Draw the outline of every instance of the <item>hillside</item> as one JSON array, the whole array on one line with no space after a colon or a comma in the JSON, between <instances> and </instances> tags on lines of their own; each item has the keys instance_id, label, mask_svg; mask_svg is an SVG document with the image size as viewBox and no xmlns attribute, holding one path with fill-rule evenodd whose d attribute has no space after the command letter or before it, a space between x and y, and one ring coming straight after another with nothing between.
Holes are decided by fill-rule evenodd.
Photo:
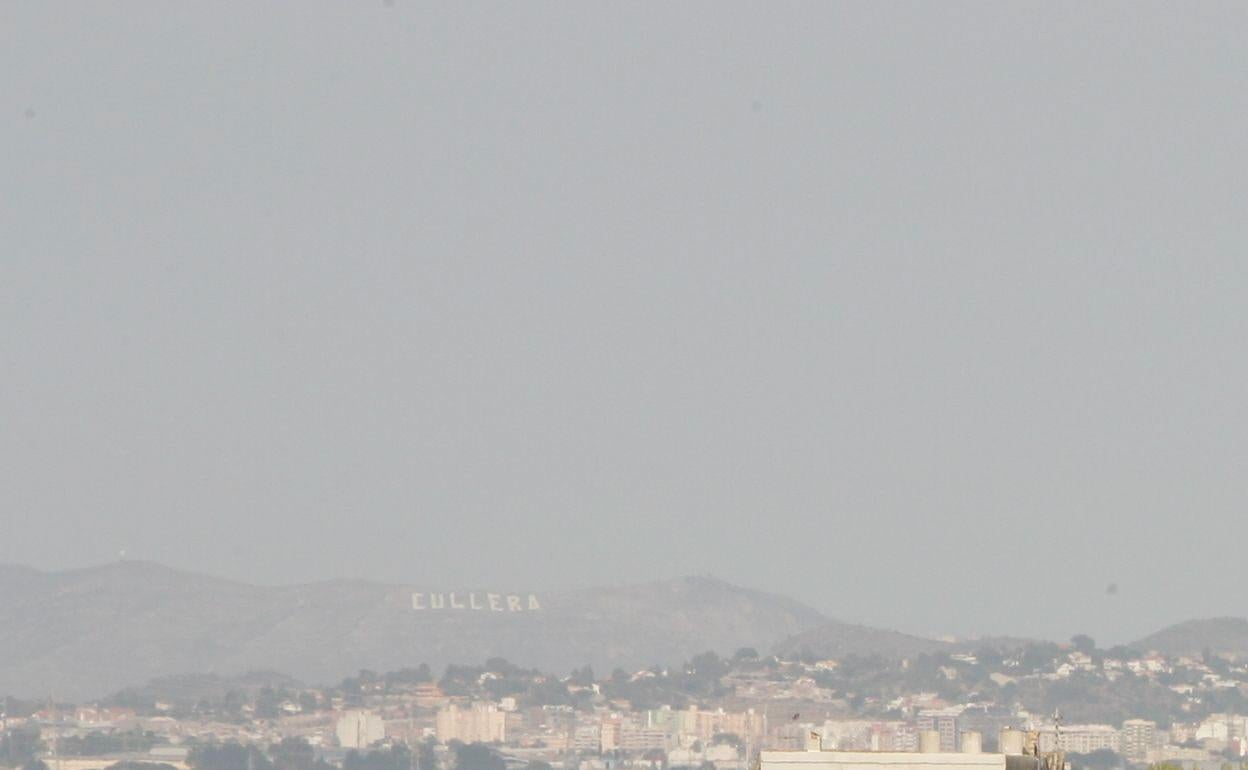
<instances>
[{"instance_id":1,"label":"hillside","mask_svg":"<svg viewBox=\"0 0 1248 770\"><path fill-rule=\"evenodd\" d=\"M1187 654L1198 655L1207 650L1217 653L1229 654L1248 658L1248 619L1237 617L1220 617L1207 619L1195 619L1172 625L1132 643L1131 648L1143 651L1155 651L1170 655Z\"/></svg>"},{"instance_id":2,"label":"hillside","mask_svg":"<svg viewBox=\"0 0 1248 770\"><path fill-rule=\"evenodd\" d=\"M954 645L936 640L913 636L899 632L883 630L836 621L832 621L796 634L784 640L775 647L775 653L793 656L806 654L819 658L838 658L847 654L874 655L896 659L943 650L954 650Z\"/></svg>"},{"instance_id":3,"label":"hillside","mask_svg":"<svg viewBox=\"0 0 1248 770\"><path fill-rule=\"evenodd\" d=\"M364 668L386 670L427 663L435 667L502 656L518 664L559 672L588 663L600 670L676 664L708 648L728 655L741 646L767 650L782 639L827 623L826 617L796 601L699 576L628 586L545 593L398 586L358 581L338 581L283 587L260 587L139 562L125 562L87 569L48 573L21 567L0 567L0 693L57 698L93 697L156 677L192 673L236 674L259 669L281 671L308 682L331 682Z\"/></svg>"}]
</instances>

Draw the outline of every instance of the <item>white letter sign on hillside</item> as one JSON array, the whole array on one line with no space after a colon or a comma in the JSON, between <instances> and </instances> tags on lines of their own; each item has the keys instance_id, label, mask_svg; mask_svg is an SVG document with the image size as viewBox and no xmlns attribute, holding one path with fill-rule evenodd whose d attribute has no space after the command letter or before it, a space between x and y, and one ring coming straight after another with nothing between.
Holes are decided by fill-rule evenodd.
<instances>
[{"instance_id":1,"label":"white letter sign on hillside","mask_svg":"<svg viewBox=\"0 0 1248 770\"><path fill-rule=\"evenodd\" d=\"M416 611L433 610L459 610L501 612L517 612L542 610L537 594L506 594L482 592L439 593L413 592L411 596L411 608Z\"/></svg>"}]
</instances>

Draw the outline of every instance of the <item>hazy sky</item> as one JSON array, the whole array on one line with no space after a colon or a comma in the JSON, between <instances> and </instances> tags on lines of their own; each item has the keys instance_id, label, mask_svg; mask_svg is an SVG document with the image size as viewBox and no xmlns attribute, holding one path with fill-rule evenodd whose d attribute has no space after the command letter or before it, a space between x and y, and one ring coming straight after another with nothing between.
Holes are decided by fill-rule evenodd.
<instances>
[{"instance_id":1,"label":"hazy sky","mask_svg":"<svg viewBox=\"0 0 1248 770\"><path fill-rule=\"evenodd\" d=\"M703 573L795 596L836 617L923 633L1000 632L1123 641L1185 617L1248 613L1248 358L1248 7L1241 3L630 3L202 2L55 3L33 0L0 5L0 560L58 569L136 557L264 584L352 576L432 585L557 588Z\"/></svg>"}]
</instances>

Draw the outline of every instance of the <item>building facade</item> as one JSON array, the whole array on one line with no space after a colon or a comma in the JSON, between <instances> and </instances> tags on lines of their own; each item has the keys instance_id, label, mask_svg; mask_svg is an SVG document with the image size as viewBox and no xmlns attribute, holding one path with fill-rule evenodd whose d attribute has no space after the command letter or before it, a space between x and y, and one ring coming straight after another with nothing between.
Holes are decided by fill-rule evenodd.
<instances>
[{"instance_id":1,"label":"building facade","mask_svg":"<svg viewBox=\"0 0 1248 770\"><path fill-rule=\"evenodd\" d=\"M438 741L444 743L456 740L465 743L493 743L506 741L506 712L501 711L493 704L475 703L467 708L451 705L438 711L435 718L435 733Z\"/></svg>"},{"instance_id":2,"label":"building facade","mask_svg":"<svg viewBox=\"0 0 1248 770\"><path fill-rule=\"evenodd\" d=\"M380 716L372 712L359 710L352 710L344 713L336 723L336 735L339 746L346 748L363 749L385 738L384 721Z\"/></svg>"}]
</instances>

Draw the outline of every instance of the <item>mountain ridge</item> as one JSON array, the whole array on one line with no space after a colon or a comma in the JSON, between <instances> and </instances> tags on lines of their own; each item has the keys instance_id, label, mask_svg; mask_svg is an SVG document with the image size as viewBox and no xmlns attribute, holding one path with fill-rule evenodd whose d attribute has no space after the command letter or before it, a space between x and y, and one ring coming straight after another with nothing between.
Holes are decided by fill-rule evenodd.
<instances>
[{"instance_id":1,"label":"mountain ridge","mask_svg":"<svg viewBox=\"0 0 1248 770\"><path fill-rule=\"evenodd\" d=\"M1248 658L1248 618L1236 616L1217 616L1219 617L1191 619L1167 626L1130 644L1131 648L1144 652L1153 651L1173 655L1200 655L1206 651Z\"/></svg>"},{"instance_id":2,"label":"mountain ridge","mask_svg":"<svg viewBox=\"0 0 1248 770\"><path fill-rule=\"evenodd\" d=\"M279 671L309 683L329 683L362 669L393 670L426 663L434 667L504 657L519 665L557 673L588 664L600 670L677 665L708 649L728 656L743 646L777 654L839 657L850 654L895 657L973 650L991 640L945 641L833 619L795 599L703 575L572 590L527 592L403 585L351 578L268 587L143 561L126 561L58 571L0 563L0 696L92 698L162 677L199 674L231 676L259 670ZM1248 619L1224 617L1183 621L1137 641L1131 647L1174 654L1214 652L1248 656ZM1021 648L1028 640L1010 640Z\"/></svg>"},{"instance_id":3,"label":"mountain ridge","mask_svg":"<svg viewBox=\"0 0 1248 770\"><path fill-rule=\"evenodd\" d=\"M140 560L58 571L0 564L0 694L89 698L165 676L205 673L232 675L260 669L278 670L308 682L331 682L365 668L385 670L421 664L473 663L497 655L522 665L558 672L586 664L604 668L676 665L709 648L728 655L741 646L767 650L788 636L829 621L821 613L795 600L701 575L628 585L548 592L465 590L349 579L265 587Z\"/></svg>"}]
</instances>

